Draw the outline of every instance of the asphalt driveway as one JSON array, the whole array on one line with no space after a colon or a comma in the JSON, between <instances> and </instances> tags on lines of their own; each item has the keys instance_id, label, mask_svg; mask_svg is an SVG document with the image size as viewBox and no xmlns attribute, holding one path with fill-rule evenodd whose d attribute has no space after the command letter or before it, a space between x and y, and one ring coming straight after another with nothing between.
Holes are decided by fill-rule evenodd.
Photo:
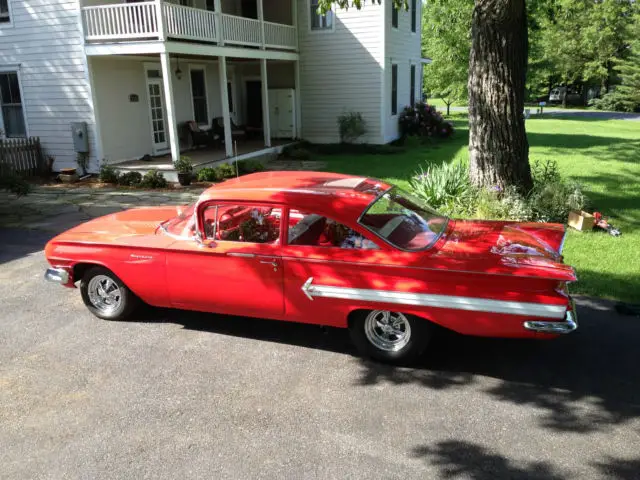
<instances>
[{"instance_id":1,"label":"asphalt driveway","mask_svg":"<svg viewBox=\"0 0 640 480\"><path fill-rule=\"evenodd\" d=\"M580 328L576 333L552 342L485 340L442 334L417 368L398 369L355 358L345 331L266 321L163 310L145 309L131 322L105 322L89 315L76 292L43 282L45 262L40 249L50 234L0 229L0 477L4 479L47 478L368 478L461 478L484 479L508 478L573 479L599 478L640 479L640 318L617 315L606 302L578 299Z\"/></svg>"}]
</instances>

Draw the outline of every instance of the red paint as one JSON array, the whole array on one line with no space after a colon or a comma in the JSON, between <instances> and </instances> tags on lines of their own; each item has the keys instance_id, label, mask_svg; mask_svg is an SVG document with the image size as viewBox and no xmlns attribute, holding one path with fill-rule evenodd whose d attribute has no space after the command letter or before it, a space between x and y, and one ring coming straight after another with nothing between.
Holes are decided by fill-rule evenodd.
<instances>
[{"instance_id":1,"label":"red paint","mask_svg":"<svg viewBox=\"0 0 640 480\"><path fill-rule=\"evenodd\" d=\"M80 225L54 238L46 247L46 257L51 265L70 269L79 264L96 264L110 268L141 299L152 305L346 327L349 313L356 309L389 309L417 315L461 333L486 336L515 337L535 337L541 335L524 329L522 323L532 318L517 315L329 298L308 298L300 288L310 276L316 285L481 298L568 306L570 300L561 286L576 279L572 268L564 264L558 252L564 236L563 225L505 222L449 221L446 230L433 247L422 252L407 252L396 249L360 225L357 220L379 194L392 186L373 180L367 180L355 187L343 185L357 177L319 172L272 172L249 175L223 183L204 191L196 207L202 231L207 220L206 208L217 205L221 208L247 203L274 207L279 214L270 218L280 230L280 242L265 244L222 241L220 231L209 247L203 247L193 238L170 236L158 226L178 215L178 208L142 208L105 216ZM286 245L288 227L299 220L292 215L289 219L289 209L316 213L349 227L377 245L375 250L344 249L336 247ZM228 211L229 215L242 214L242 209Z\"/></svg>"}]
</instances>

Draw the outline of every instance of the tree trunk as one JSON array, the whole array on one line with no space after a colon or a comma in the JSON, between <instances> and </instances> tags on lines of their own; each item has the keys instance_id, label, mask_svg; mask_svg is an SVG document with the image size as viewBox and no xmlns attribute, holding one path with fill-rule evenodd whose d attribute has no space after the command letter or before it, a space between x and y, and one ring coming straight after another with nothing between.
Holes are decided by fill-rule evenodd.
<instances>
[{"instance_id":1,"label":"tree trunk","mask_svg":"<svg viewBox=\"0 0 640 480\"><path fill-rule=\"evenodd\" d=\"M446 103L447 110L446 113L447 117L450 116L450 109L451 103Z\"/></svg>"},{"instance_id":2,"label":"tree trunk","mask_svg":"<svg viewBox=\"0 0 640 480\"><path fill-rule=\"evenodd\" d=\"M528 156L528 145L523 114L526 72L528 53L528 37L525 0L475 0L472 24L472 43L469 68L469 128L470 178L475 185L483 187L498 186L503 189L508 186L515 186L524 194L532 188L532 179Z\"/></svg>"}]
</instances>

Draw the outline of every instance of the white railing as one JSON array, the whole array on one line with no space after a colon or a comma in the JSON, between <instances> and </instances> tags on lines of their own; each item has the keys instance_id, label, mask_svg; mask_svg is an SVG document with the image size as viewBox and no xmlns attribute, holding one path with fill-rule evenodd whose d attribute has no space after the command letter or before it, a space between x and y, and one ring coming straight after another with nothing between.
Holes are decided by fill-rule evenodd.
<instances>
[{"instance_id":1,"label":"white railing","mask_svg":"<svg viewBox=\"0 0 640 480\"><path fill-rule=\"evenodd\" d=\"M154 2L143 2L139 3L118 4L82 8L86 37L88 41L150 38L158 36L158 24L156 14L156 6Z\"/></svg>"},{"instance_id":2,"label":"white railing","mask_svg":"<svg viewBox=\"0 0 640 480\"><path fill-rule=\"evenodd\" d=\"M265 35L265 46L269 47L297 49L296 38L296 28L293 26L264 21Z\"/></svg>"},{"instance_id":3,"label":"white railing","mask_svg":"<svg viewBox=\"0 0 640 480\"><path fill-rule=\"evenodd\" d=\"M204 41L217 41L217 34L215 26L215 20L216 14L210 11L168 3L163 3L163 10L167 36L184 39Z\"/></svg>"},{"instance_id":4,"label":"white railing","mask_svg":"<svg viewBox=\"0 0 640 480\"><path fill-rule=\"evenodd\" d=\"M86 41L93 42L172 38L199 41L251 46L264 46L270 48L297 49L296 27L272 22L264 22L264 40L262 34L262 26L260 20L213 12L166 2L162 2L163 32L160 31L158 3L153 1L82 7L82 13Z\"/></svg>"},{"instance_id":5,"label":"white railing","mask_svg":"<svg viewBox=\"0 0 640 480\"><path fill-rule=\"evenodd\" d=\"M260 22L259 20L225 14L221 14L221 18L223 37L225 43L256 46L262 45Z\"/></svg>"}]
</instances>

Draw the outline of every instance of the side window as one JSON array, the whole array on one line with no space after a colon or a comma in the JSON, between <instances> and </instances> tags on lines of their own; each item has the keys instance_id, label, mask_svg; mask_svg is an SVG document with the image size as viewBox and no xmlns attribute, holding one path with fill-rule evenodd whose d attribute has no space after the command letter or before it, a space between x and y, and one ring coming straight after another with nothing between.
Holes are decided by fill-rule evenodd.
<instances>
[{"instance_id":1,"label":"side window","mask_svg":"<svg viewBox=\"0 0 640 480\"><path fill-rule=\"evenodd\" d=\"M299 246L334 247L349 249L378 249L377 245L352 229L329 218L316 214L292 209L289 213L288 238L288 244Z\"/></svg>"},{"instance_id":2,"label":"side window","mask_svg":"<svg viewBox=\"0 0 640 480\"><path fill-rule=\"evenodd\" d=\"M11 14L10 9L9 0L0 0L0 24L5 23L10 23L11 21Z\"/></svg>"},{"instance_id":3,"label":"side window","mask_svg":"<svg viewBox=\"0 0 640 480\"><path fill-rule=\"evenodd\" d=\"M207 208L204 213L204 226L206 237L221 241L228 241L248 243L275 243L279 241L282 209L278 207L247 205L234 205L224 204Z\"/></svg>"}]
</instances>

